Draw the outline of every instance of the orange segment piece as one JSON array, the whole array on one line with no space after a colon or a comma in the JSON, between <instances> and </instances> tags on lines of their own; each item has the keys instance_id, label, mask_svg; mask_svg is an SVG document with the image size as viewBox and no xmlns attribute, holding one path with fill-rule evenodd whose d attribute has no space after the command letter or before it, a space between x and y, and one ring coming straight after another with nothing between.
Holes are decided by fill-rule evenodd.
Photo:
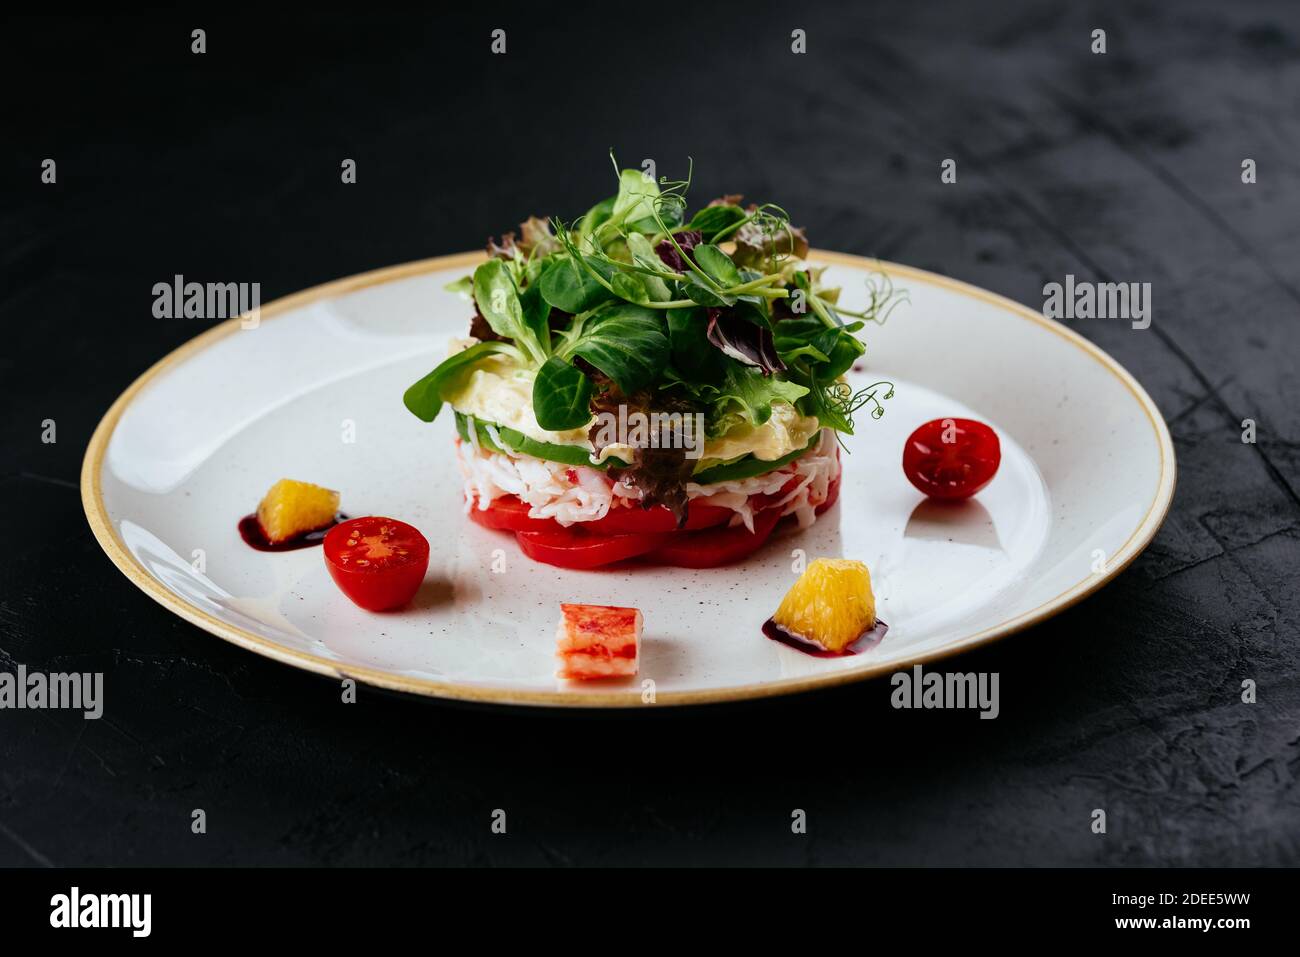
<instances>
[{"instance_id":1,"label":"orange segment piece","mask_svg":"<svg viewBox=\"0 0 1300 957\"><path fill-rule=\"evenodd\" d=\"M268 540L274 544L326 526L333 522L339 506L340 496L338 492L309 483L282 478L274 484L258 506L257 518Z\"/></svg>"},{"instance_id":2,"label":"orange segment piece","mask_svg":"<svg viewBox=\"0 0 1300 957\"><path fill-rule=\"evenodd\" d=\"M829 651L840 652L876 625L876 611L869 571L865 564L855 560L819 558L810 563L804 573L786 595L773 617L774 622L795 636L819 645Z\"/></svg>"}]
</instances>

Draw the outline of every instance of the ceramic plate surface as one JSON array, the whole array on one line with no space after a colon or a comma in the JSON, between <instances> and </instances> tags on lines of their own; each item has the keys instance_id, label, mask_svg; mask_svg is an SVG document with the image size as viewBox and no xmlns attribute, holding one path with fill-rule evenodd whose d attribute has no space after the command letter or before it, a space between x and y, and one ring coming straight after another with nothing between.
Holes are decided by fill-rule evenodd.
<instances>
[{"instance_id":1,"label":"ceramic plate surface","mask_svg":"<svg viewBox=\"0 0 1300 957\"><path fill-rule=\"evenodd\" d=\"M641 706L643 680L653 679L656 704L724 701L784 693L856 680L978 645L1049 617L1094 590L1125 567L1154 536L1173 496L1175 463L1168 431L1153 403L1127 372L1087 341L1029 309L962 283L911 268L817 251L849 308L865 305L867 274L882 267L911 298L883 326L864 329L869 366L849 375L856 385L892 379L896 392L879 421L860 413L858 434L848 440L840 502L805 533L787 529L740 566L702 571L648 568L579 573L530 562L519 553L512 536L481 529L464 518L450 413L427 426L404 410L401 392L445 355L446 341L467 329L468 304L442 288L482 258L472 253L404 265L327 284L264 306L256 329L232 320L198 337L148 370L110 409L92 439L83 467L82 494L90 525L109 556L138 587L187 620L238 645L301 668L418 694L504 703L558 706ZM263 554L243 544L235 525L281 476L341 489L344 512L395 516L420 527L433 546L428 578L411 608L374 616L355 608L329 580L319 549ZM889 635L869 652L838 659L814 658L763 637L759 630L792 582L796 548L811 556L845 556L867 562ZM1002 439L1003 461L995 480L963 509L934 507L906 482L900 463L904 439L920 422L942 416L967 416L990 423ZM646 617L641 672L636 681L571 686L554 678L554 632L561 601L636 606Z\"/></svg>"}]
</instances>

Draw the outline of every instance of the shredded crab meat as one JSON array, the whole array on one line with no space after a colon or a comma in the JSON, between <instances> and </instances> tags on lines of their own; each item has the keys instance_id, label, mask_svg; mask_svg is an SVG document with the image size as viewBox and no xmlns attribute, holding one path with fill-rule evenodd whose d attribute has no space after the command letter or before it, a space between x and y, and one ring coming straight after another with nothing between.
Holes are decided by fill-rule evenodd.
<instances>
[{"instance_id":1,"label":"shredded crab meat","mask_svg":"<svg viewBox=\"0 0 1300 957\"><path fill-rule=\"evenodd\" d=\"M494 499L512 494L528 505L530 518L553 519L563 526L599 520L613 508L638 506L641 495L639 489L614 481L601 470L491 451L479 446L473 429L467 442L456 440L457 457L464 480L465 512L475 507L486 511ZM688 499L731 509L735 513L730 525L743 524L753 531L753 495L780 496L768 503L783 515L795 515L801 529L814 523L816 507L826 500L830 483L839 475L840 464L833 432L823 429L816 447L791 463L757 477L707 485L687 483Z\"/></svg>"}]
</instances>

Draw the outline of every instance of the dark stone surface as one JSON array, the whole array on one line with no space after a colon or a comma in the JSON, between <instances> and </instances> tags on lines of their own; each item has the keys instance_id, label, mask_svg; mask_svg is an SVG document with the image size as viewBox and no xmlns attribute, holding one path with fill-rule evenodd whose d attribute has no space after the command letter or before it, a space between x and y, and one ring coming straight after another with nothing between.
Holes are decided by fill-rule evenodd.
<instances>
[{"instance_id":1,"label":"dark stone surface","mask_svg":"<svg viewBox=\"0 0 1300 957\"><path fill-rule=\"evenodd\" d=\"M377 22L261 17L240 22L18 21L0 30L5 101L2 319L4 548L0 550L0 666L106 671L108 711L98 723L64 712L0 712L0 864L470 863L1277 864L1300 862L1300 651L1299 647L1300 389L1300 15L1292 3L1040 4L1000 7L954 3L747 6L668 21L664 11L524 16L504 13ZM339 707L337 685L242 652L171 616L129 584L101 553L87 529L76 490L82 450L108 404L148 365L201 330L195 321L151 319L151 284L176 273L261 280L265 299L369 268L464 249L533 211L577 212L608 175L607 147L626 158L654 156L665 170L694 155L698 197L730 190L779 199L820 245L917 264L1036 305L1044 283L1064 276L1152 282L1156 317L1148 332L1088 320L1072 324L1123 362L1154 396L1174 431L1181 476L1173 513L1151 548L1110 587L1045 625L960 660L962 668L1001 672L1002 717L892 711L885 682L755 705L628 716L512 713L363 694L356 707ZM509 55L487 55L487 32L509 29ZM358 159L359 184L339 186L340 159ZM489 835L491 809L508 810L509 837ZM192 26L208 28L208 55L188 53ZM809 836L790 835L791 808L808 810ZM39 185L39 161L57 158L58 185ZM942 158L958 158L958 184L940 185ZM788 52L792 28L808 30L808 55ZM1107 808L1109 834L1092 835L1088 814ZM1108 30L1109 53L1089 53L1092 28ZM209 833L190 834L190 810L207 810ZM1259 184L1240 183L1244 157L1258 161ZM1258 421L1258 445L1239 441L1245 417ZM1258 704L1239 702L1244 678L1258 682ZM57 444L39 441L44 418L57 420Z\"/></svg>"}]
</instances>

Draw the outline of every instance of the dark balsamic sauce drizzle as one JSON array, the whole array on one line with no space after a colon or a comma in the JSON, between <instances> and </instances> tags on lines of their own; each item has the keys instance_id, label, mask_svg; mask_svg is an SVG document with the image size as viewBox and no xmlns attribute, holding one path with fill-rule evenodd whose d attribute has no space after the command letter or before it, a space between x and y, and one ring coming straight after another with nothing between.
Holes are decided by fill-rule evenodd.
<instances>
[{"instance_id":1,"label":"dark balsamic sauce drizzle","mask_svg":"<svg viewBox=\"0 0 1300 957\"><path fill-rule=\"evenodd\" d=\"M239 533L244 542L256 550L270 552L284 552L319 545L332 528L349 519L342 513L337 513L331 523L278 543L273 543L267 537L255 513L243 517L238 524Z\"/></svg>"},{"instance_id":2,"label":"dark balsamic sauce drizzle","mask_svg":"<svg viewBox=\"0 0 1300 957\"><path fill-rule=\"evenodd\" d=\"M873 647L883 639L888 629L888 625L878 619L873 628L869 629L852 642L842 652L833 652L809 642L787 630L772 619L768 619L762 627L764 636L787 645L813 657L826 658L835 658L858 654Z\"/></svg>"}]
</instances>

